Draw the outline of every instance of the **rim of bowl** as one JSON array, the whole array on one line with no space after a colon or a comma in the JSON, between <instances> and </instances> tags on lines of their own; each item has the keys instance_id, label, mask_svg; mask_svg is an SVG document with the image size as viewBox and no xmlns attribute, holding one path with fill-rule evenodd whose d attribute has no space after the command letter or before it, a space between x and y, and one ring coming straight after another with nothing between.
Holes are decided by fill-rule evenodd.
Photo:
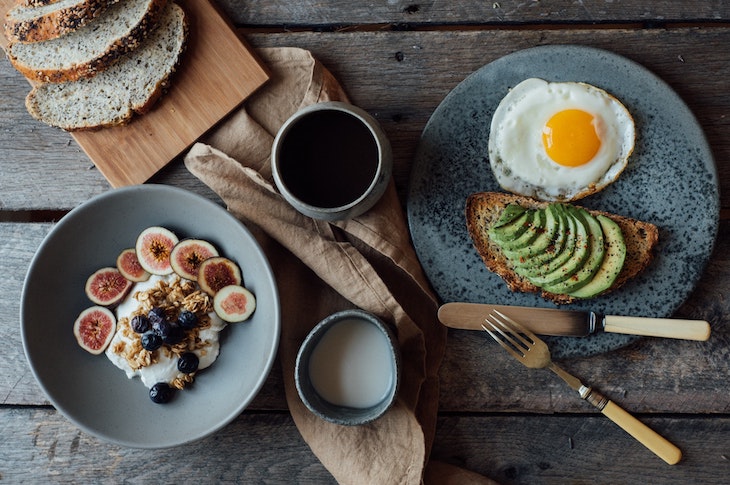
<instances>
[{"instance_id":1,"label":"rim of bowl","mask_svg":"<svg viewBox=\"0 0 730 485\"><path fill-rule=\"evenodd\" d=\"M396 400L398 391L400 387L400 353L397 338L394 331L376 315L360 309L352 309L336 312L326 317L317 324L308 334L302 343L297 354L295 369L295 382L298 393L302 401L309 410L320 418L333 423L343 425L361 425L369 423L379 418L389 410ZM393 365L393 383L386 397L380 402L372 407L359 409L336 405L328 402L318 394L314 388L308 375L308 364L312 352L326 332L344 320L353 318L363 320L373 325L383 333L388 341L389 351ZM343 416L335 416L320 408L309 397L310 393L320 399L335 411Z\"/></svg>"},{"instance_id":2,"label":"rim of bowl","mask_svg":"<svg viewBox=\"0 0 730 485\"><path fill-rule=\"evenodd\" d=\"M349 210L361 203L367 198L371 196L381 176L391 171L392 157L392 148L382 128L376 119L360 107L348 103L337 101L327 101L313 104L299 110L286 120L277 133L273 142L271 153L272 174L277 186L285 197L292 200L310 212L325 214L330 217ZM309 204L293 194L279 174L279 168L278 155L283 137L289 132L293 125L305 117L317 111L337 111L344 112L358 119L369 131L377 146L379 156L376 170L369 185L359 197L344 205L333 207L322 207ZM375 200L379 199L382 194L378 194Z\"/></svg>"}]
</instances>

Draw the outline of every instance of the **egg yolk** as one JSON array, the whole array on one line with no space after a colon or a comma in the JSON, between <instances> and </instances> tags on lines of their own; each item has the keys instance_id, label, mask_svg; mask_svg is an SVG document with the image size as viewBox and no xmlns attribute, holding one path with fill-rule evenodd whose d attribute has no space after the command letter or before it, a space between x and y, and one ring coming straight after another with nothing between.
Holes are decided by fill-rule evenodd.
<instances>
[{"instance_id":1,"label":"egg yolk","mask_svg":"<svg viewBox=\"0 0 730 485\"><path fill-rule=\"evenodd\" d=\"M557 163L564 166L575 167L583 165L593 159L600 147L601 141L597 133L593 122L594 116L582 110L576 109L567 109L553 115L544 126L542 136L545 149L549 157Z\"/></svg>"}]
</instances>

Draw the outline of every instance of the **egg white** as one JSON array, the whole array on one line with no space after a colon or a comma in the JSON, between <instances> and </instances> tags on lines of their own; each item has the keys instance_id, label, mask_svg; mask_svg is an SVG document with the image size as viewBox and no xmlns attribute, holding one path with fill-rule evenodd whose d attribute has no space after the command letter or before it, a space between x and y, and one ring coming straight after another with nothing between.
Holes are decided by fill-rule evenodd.
<instances>
[{"instance_id":1,"label":"egg white","mask_svg":"<svg viewBox=\"0 0 730 485\"><path fill-rule=\"evenodd\" d=\"M491 168L497 181L504 190L546 201L567 201L576 200L601 190L616 179L625 168L635 143L635 128L632 116L620 101L603 90L589 84L574 82L550 82L535 78L528 78L512 88L502 100L493 114L488 147ZM594 115L596 132L601 140L601 145L595 156L586 164L575 167L563 166L553 161L546 152L542 140L543 127L555 113L569 109L579 109Z\"/></svg>"}]
</instances>

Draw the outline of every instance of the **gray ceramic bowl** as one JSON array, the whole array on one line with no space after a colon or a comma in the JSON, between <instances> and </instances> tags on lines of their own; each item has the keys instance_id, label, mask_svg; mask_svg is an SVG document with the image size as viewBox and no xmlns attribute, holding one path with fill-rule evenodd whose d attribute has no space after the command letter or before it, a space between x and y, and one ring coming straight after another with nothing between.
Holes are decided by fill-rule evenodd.
<instances>
[{"instance_id":1,"label":"gray ceramic bowl","mask_svg":"<svg viewBox=\"0 0 730 485\"><path fill-rule=\"evenodd\" d=\"M286 120L277 133L272 146L272 173L276 184L283 197L298 211L310 217L328 221L344 220L356 217L367 211L380 199L388 185L392 171L392 149L389 141L377 120L364 110L348 103L331 101L312 104L298 111ZM359 121L370 133L374 142L378 157L377 164L372 178L364 181L366 188L354 199L336 206L325 206L303 199L298 193L291 180L282 169L282 163L284 148L292 138L290 134L295 129L309 129L304 126L309 125L314 116L323 112L344 113ZM313 146L326 145L338 145L332 141L334 134L326 131L320 132L316 130L308 136L316 142ZM321 185L342 185L342 180L338 179ZM311 146L304 146L298 152L308 152L316 149ZM352 137L352 130L343 130L339 135ZM358 158L354 156L343 159L343 163L351 163ZM347 174L360 173L353 166L347 169ZM316 180L328 180L332 178L321 174Z\"/></svg>"},{"instance_id":2,"label":"gray ceramic bowl","mask_svg":"<svg viewBox=\"0 0 730 485\"><path fill-rule=\"evenodd\" d=\"M277 351L280 329L280 311L276 284L268 262L251 233L223 208L193 193L166 186L142 185L107 192L88 201L67 214L48 234L32 260L23 288L20 319L23 345L31 370L52 404L81 429L101 439L125 446L144 448L160 448L183 444L205 436L224 426L241 413L258 392L269 372ZM257 296L257 308L248 322L228 326L222 333L219 358L212 366L200 372L191 387L177 394L171 402L162 405L151 402L145 387L138 378L129 379L103 355L91 355L77 345L72 329L76 316L90 304L84 293L84 281L93 271L104 266L114 266L119 251L132 246L137 235L151 225L165 226L183 237L198 237L208 240L241 266L245 285Z\"/></svg>"},{"instance_id":3,"label":"gray ceramic bowl","mask_svg":"<svg viewBox=\"0 0 730 485\"><path fill-rule=\"evenodd\" d=\"M382 416L391 406L395 400L398 388L400 375L400 357L398 344L395 336L388 326L372 314L361 310L346 310L329 316L316 325L303 342L297 356L295 372L296 387L303 402L309 410L319 417L330 422L342 425L360 425L369 423ZM365 322L378 330L386 338L388 364L391 380L384 397L375 404L368 407L356 407L334 404L323 398L317 391L313 382L317 377L310 375L310 366L315 350L327 333L331 331L336 325L353 320Z\"/></svg>"}]
</instances>

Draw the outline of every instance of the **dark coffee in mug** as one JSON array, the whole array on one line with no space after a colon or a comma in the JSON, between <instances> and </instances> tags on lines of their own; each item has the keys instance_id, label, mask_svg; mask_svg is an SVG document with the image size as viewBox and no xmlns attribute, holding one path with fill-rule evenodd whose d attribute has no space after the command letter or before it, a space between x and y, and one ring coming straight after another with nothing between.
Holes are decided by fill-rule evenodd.
<instances>
[{"instance_id":1,"label":"dark coffee in mug","mask_svg":"<svg viewBox=\"0 0 730 485\"><path fill-rule=\"evenodd\" d=\"M318 207L331 208L344 206L356 200L366 193L376 176L379 162L379 153L377 141L368 127L359 119L348 112L337 110L322 110L308 113L295 122L290 128L281 144L281 150L279 156L279 171L281 179L292 195L307 204Z\"/></svg>"}]
</instances>

